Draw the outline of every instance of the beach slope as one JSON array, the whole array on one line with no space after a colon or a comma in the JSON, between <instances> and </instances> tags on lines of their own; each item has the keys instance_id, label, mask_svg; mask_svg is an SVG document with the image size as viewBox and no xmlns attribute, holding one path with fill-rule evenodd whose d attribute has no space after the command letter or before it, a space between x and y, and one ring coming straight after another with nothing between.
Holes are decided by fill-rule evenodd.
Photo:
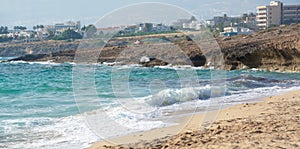
<instances>
[{"instance_id":1,"label":"beach slope","mask_svg":"<svg viewBox=\"0 0 300 149\"><path fill-rule=\"evenodd\" d=\"M135 143L118 145L117 146L110 144L107 142L99 142L94 144L91 148L97 149L104 148L198 148L276 148L300 148L300 90L266 98L262 102L254 103L248 103L231 107L220 111L217 120L207 129L199 129L199 123L203 117L201 114L193 116L192 120L181 133L171 136L156 139L150 138L149 139L141 138L143 140ZM160 135L155 133L159 133L171 128L165 128L158 131L151 131L142 133L139 135L129 135L127 138L132 139L133 137L146 136L147 133L152 133L151 136ZM126 137L123 137L123 142L125 141Z\"/></svg>"}]
</instances>

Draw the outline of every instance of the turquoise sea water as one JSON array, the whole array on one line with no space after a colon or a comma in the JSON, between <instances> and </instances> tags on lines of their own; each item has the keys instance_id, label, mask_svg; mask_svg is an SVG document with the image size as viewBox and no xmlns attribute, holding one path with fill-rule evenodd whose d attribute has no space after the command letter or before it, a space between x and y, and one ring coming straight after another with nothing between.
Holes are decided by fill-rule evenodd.
<instances>
[{"instance_id":1,"label":"turquoise sea water","mask_svg":"<svg viewBox=\"0 0 300 149\"><path fill-rule=\"evenodd\" d=\"M82 148L99 139L85 124L84 120L79 115L79 110L74 98L74 87L72 83L74 64L59 64L46 62L42 63L12 62L5 62L0 64L0 148L62 148L66 146L74 148ZM156 119L167 117L164 113L180 109L184 112L185 108L190 108L196 103L200 106L210 100L211 90L211 71L207 69L183 68L160 67L148 68L144 68L136 66L119 66L93 65L95 68L95 81L97 96L95 104L89 104L85 105L81 112L87 112L103 108L103 105L108 105L104 107L112 117L118 121L130 121L129 126L141 128L138 130L143 130L166 126L166 122ZM224 96L220 96L222 102L227 103L231 103L242 102L249 99L258 98L297 88L300 83L300 73L280 73L263 71L247 70L238 70L236 71L228 71L225 78L220 79L226 83ZM117 80L125 76L122 71L112 74L113 69L120 70L125 70L130 69L130 74L128 80L128 86L131 96L143 104L146 103L156 111L140 114L133 114L120 108L123 104L116 98L125 98L126 93L117 95L113 94L119 89L114 89L112 83L112 78ZM198 80L194 82L197 86L193 92L187 89L182 89L182 82L189 81L189 77L183 78L178 75L177 71L186 71L191 69L197 73ZM104 120L102 128L110 127ZM109 132L111 136L118 135L118 132ZM119 87L117 82L114 87ZM86 97L91 96L87 93Z\"/></svg>"}]
</instances>

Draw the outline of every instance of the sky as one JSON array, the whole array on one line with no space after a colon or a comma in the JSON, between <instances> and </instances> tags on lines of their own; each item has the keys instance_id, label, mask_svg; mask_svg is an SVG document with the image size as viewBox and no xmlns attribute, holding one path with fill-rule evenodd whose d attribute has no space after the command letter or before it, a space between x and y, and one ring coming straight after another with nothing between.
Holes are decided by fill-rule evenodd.
<instances>
[{"instance_id":1,"label":"sky","mask_svg":"<svg viewBox=\"0 0 300 149\"><path fill-rule=\"evenodd\" d=\"M268 0L222 0L224 1L216 0L147 0L83 0L12 0L0 0L0 26L6 26L11 27L19 25L27 26L32 28L33 25L42 24L46 25L49 24L62 23L68 21L81 21L82 24L95 24L101 17L106 16L119 10L139 3L148 2L153 2L175 5L172 7L179 7L188 12L196 16L199 20L203 20L211 18L214 16L222 15L225 13L229 16L237 16L244 13L255 12L256 6L263 5L268 5L270 1ZM299 0L280 0L285 4L300 4ZM126 14L126 11L122 11L117 15L122 15ZM142 13L143 9L138 10Z\"/></svg>"}]
</instances>

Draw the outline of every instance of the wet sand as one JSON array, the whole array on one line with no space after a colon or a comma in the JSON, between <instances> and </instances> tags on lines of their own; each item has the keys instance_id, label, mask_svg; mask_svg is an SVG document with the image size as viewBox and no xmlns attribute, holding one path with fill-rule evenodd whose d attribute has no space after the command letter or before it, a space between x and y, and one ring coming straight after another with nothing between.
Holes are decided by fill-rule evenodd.
<instances>
[{"instance_id":1,"label":"wet sand","mask_svg":"<svg viewBox=\"0 0 300 149\"><path fill-rule=\"evenodd\" d=\"M191 148L271 148L300 148L300 90L265 98L262 102L254 103L247 103L235 106L218 111L206 113L212 115L218 114L213 124L208 127L199 127L205 118L205 114L199 114L182 118L179 125L139 133L95 143L90 148L94 149L109 148ZM185 123L190 120L188 124Z\"/></svg>"}]
</instances>

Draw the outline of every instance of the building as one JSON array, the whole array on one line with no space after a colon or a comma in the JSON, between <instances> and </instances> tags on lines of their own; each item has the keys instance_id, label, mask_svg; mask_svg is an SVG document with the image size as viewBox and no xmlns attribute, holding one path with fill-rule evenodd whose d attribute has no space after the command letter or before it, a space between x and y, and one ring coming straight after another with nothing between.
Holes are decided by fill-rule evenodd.
<instances>
[{"instance_id":1,"label":"building","mask_svg":"<svg viewBox=\"0 0 300 149\"><path fill-rule=\"evenodd\" d=\"M257 30L256 21L256 15L254 13L251 13L247 14L243 14L242 20L244 21L242 22L241 26L249 28L252 30Z\"/></svg>"},{"instance_id":2,"label":"building","mask_svg":"<svg viewBox=\"0 0 300 149\"><path fill-rule=\"evenodd\" d=\"M264 6L258 6L257 9L257 18L256 16L257 25L259 28L260 29L266 29L273 26L277 26L283 24L300 23L300 5L283 5L283 3L279 1L272 1L271 0L270 5Z\"/></svg>"},{"instance_id":3,"label":"building","mask_svg":"<svg viewBox=\"0 0 300 149\"><path fill-rule=\"evenodd\" d=\"M48 25L40 31L39 35L41 35L44 37L39 36L42 38L46 38L46 36L50 35L52 33L55 35L61 35L64 31L69 29L73 30L77 32L80 32L81 28L81 26L80 21L74 22L70 21L65 24L64 23L60 23L53 25Z\"/></svg>"},{"instance_id":4,"label":"building","mask_svg":"<svg viewBox=\"0 0 300 149\"><path fill-rule=\"evenodd\" d=\"M249 28L239 27L225 27L224 30L225 31L220 34L226 36L242 35L246 35L251 34L251 32Z\"/></svg>"},{"instance_id":5,"label":"building","mask_svg":"<svg viewBox=\"0 0 300 149\"><path fill-rule=\"evenodd\" d=\"M200 30L202 28L203 28L204 25L197 21L192 21L189 23L184 23L182 28L185 29Z\"/></svg>"},{"instance_id":6,"label":"building","mask_svg":"<svg viewBox=\"0 0 300 149\"><path fill-rule=\"evenodd\" d=\"M32 30L20 30L16 29L18 30L8 30L8 34L4 34L8 37L13 37L15 39L19 39L19 38L23 39L27 39L35 36L35 32Z\"/></svg>"},{"instance_id":7,"label":"building","mask_svg":"<svg viewBox=\"0 0 300 149\"><path fill-rule=\"evenodd\" d=\"M62 23L56 24L54 26L55 30L61 30L59 31L64 30L70 29L76 31L80 31L81 27L80 21L79 21L76 23L71 21L67 21L69 22L66 22L66 24Z\"/></svg>"},{"instance_id":8,"label":"building","mask_svg":"<svg viewBox=\"0 0 300 149\"><path fill-rule=\"evenodd\" d=\"M300 23L300 5L286 5L284 6L283 7L283 23L286 24L296 23Z\"/></svg>"},{"instance_id":9,"label":"building","mask_svg":"<svg viewBox=\"0 0 300 149\"><path fill-rule=\"evenodd\" d=\"M256 17L255 13L251 13L245 13L241 16L228 16L225 14L222 16L216 16L211 19L205 21L206 28L207 27L208 27L213 31L217 30L223 32L224 27L241 27L248 28L252 30L257 30L256 21Z\"/></svg>"},{"instance_id":10,"label":"building","mask_svg":"<svg viewBox=\"0 0 300 149\"><path fill-rule=\"evenodd\" d=\"M271 0L270 5L266 6L258 6L257 9L257 15L256 17L257 21L257 25L259 29L266 29L272 26L276 26L282 24L282 17L283 3L282 3L278 1L272 1Z\"/></svg>"},{"instance_id":11,"label":"building","mask_svg":"<svg viewBox=\"0 0 300 149\"><path fill-rule=\"evenodd\" d=\"M152 31L155 32L167 32L172 30L173 29L169 26L162 24L153 24L153 26Z\"/></svg>"},{"instance_id":12,"label":"building","mask_svg":"<svg viewBox=\"0 0 300 149\"><path fill-rule=\"evenodd\" d=\"M101 28L97 28L97 33L98 35L107 34L114 34L121 30L122 30L126 27L125 26L122 26L118 27L111 27Z\"/></svg>"},{"instance_id":13,"label":"building","mask_svg":"<svg viewBox=\"0 0 300 149\"><path fill-rule=\"evenodd\" d=\"M189 23L192 21L189 19L180 19L178 20L172 24L173 27L178 29L182 29L184 23Z\"/></svg>"},{"instance_id":14,"label":"building","mask_svg":"<svg viewBox=\"0 0 300 149\"><path fill-rule=\"evenodd\" d=\"M207 26L215 26L215 21L213 20L206 20L205 22Z\"/></svg>"}]
</instances>

